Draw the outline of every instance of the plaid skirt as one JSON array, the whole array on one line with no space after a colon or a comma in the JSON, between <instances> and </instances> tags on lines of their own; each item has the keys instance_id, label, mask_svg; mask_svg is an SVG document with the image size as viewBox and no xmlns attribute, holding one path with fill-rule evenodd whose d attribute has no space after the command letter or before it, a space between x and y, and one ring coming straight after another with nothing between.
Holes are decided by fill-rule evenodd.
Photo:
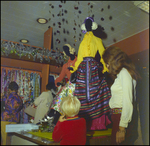
<instances>
[{"instance_id":1,"label":"plaid skirt","mask_svg":"<svg viewBox=\"0 0 150 146\"><path fill-rule=\"evenodd\" d=\"M77 77L76 82L75 91L74 95L77 96L81 103L81 106L79 114L80 117L83 117L88 120L93 119L95 119L101 117L101 116L110 112L109 101L109 100L111 96L110 90L108 86L104 76L102 73L103 66L101 65L91 57L87 57L83 59L83 60L80 64L77 71Z\"/></svg>"}]
</instances>

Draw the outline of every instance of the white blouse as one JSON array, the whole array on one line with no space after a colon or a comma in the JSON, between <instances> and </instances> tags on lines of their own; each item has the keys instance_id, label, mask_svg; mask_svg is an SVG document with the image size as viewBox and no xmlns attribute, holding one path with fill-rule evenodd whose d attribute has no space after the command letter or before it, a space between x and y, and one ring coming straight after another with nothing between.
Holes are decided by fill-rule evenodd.
<instances>
[{"instance_id":1,"label":"white blouse","mask_svg":"<svg viewBox=\"0 0 150 146\"><path fill-rule=\"evenodd\" d=\"M136 97L135 90L136 84L136 80L133 79L130 74L126 68L122 68L122 69L117 76L117 77L111 87L111 97L109 103L110 108L122 108L121 118L120 121L119 126L127 128L128 126L128 124L131 120L132 119L133 107L132 102L134 97L134 101Z\"/></svg>"}]
</instances>

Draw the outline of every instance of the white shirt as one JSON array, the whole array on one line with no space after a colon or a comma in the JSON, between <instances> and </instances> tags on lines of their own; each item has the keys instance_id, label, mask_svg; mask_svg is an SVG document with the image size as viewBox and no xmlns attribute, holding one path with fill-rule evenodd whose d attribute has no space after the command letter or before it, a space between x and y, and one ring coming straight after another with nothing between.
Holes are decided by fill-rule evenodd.
<instances>
[{"instance_id":1,"label":"white shirt","mask_svg":"<svg viewBox=\"0 0 150 146\"><path fill-rule=\"evenodd\" d=\"M117 77L111 87L111 97L109 103L110 108L122 108L121 118L120 121L119 126L124 127L128 127L128 123L131 121L132 117L133 110L133 106L132 103L134 97L134 99L136 98L135 94L136 80L133 79L130 74L126 68L122 68L122 69L117 76Z\"/></svg>"}]
</instances>

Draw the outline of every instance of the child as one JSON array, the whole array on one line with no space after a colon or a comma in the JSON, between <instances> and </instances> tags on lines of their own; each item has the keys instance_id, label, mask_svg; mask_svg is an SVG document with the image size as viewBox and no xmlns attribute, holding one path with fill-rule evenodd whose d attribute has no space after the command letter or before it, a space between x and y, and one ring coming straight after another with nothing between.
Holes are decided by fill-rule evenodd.
<instances>
[{"instance_id":1,"label":"child","mask_svg":"<svg viewBox=\"0 0 150 146\"><path fill-rule=\"evenodd\" d=\"M61 102L60 107L62 111L63 115L61 116L60 117L54 129L52 136L53 140L57 142L60 142L60 145L85 145L86 143L86 122L84 118L79 118L78 115L81 105L80 101L74 96L70 96L70 95L68 96L63 98Z\"/></svg>"}]
</instances>

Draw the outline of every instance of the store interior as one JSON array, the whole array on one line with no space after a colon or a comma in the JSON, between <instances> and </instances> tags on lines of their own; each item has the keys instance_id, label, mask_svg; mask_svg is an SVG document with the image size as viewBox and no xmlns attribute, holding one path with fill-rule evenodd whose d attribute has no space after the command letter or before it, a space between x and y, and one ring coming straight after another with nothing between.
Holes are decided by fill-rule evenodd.
<instances>
[{"instance_id":1,"label":"store interior","mask_svg":"<svg viewBox=\"0 0 150 146\"><path fill-rule=\"evenodd\" d=\"M8 84L12 81L16 81L22 88L19 89L19 94L25 103L31 98L33 99L38 96L47 89L45 85L53 78L55 80L61 72L62 66L68 61L64 58L62 46L65 44L70 44L75 50L75 54L77 57L79 46L84 36L80 28L86 17L93 17L95 22L98 24L98 29L94 30L93 34L101 39L105 48L112 46L116 46L120 48L128 55L135 65L143 80L139 84L139 92L137 96L138 106L138 130L139 136L134 145L149 144L148 136L149 137L148 127L149 119L145 121L145 117L149 117L149 82L149 8L144 10L138 7L141 3L135 3L139 1L2 1L1 4L1 95L8 93ZM31 117L26 114L24 110L31 102L27 102L21 112L20 123L25 124L30 123ZM91 144L108 144L109 139L100 137L101 141L97 139ZM39 18L45 18L41 22L37 22ZM67 83L67 78L66 76L62 82ZM22 81L16 77L20 74ZM33 140L31 144L37 143ZM22 43L21 40L25 40ZM31 142L31 140L27 139Z\"/></svg>"}]
</instances>

